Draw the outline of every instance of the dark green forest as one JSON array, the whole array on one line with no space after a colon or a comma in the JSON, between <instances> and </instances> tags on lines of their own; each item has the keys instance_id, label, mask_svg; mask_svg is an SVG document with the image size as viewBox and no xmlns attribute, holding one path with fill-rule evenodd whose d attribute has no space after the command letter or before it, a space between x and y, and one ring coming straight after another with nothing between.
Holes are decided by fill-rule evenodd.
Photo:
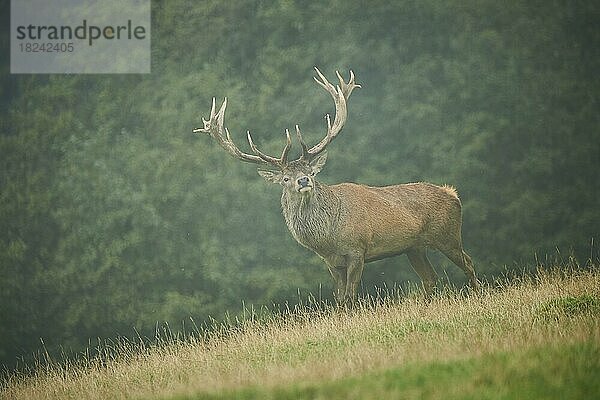
<instances>
[{"instance_id":1,"label":"dark green forest","mask_svg":"<svg viewBox=\"0 0 600 400\"><path fill-rule=\"evenodd\" d=\"M50 351L80 350L102 338L139 335L152 337L157 326L166 323L176 333L187 323L238 314L244 305L257 307L296 302L309 293L331 299L331 279L321 260L290 237L280 212L280 187L263 182L254 166L234 160L208 137L191 134L209 114L212 97L228 98L226 124L240 147L248 150L244 132L249 129L261 148L272 155L282 151L285 129L300 123L307 143L315 143L325 134L324 114L333 112L332 100L312 79L315 65L333 82L336 69L346 76L351 68L362 87L352 94L346 128L329 148L328 162L318 178L328 184L347 181L375 185L422 181L456 186L463 203L463 238L480 276L491 278L509 269L522 270L558 257L575 257L582 265L598 257L600 216L600 3L596 1L456 1L452 0L350 1L271 1L172 0L152 2L152 73L135 75L10 75L9 61L9 5L2 1L0 112L0 363L11 366L40 347L40 337ZM366 265L362 291L418 280L403 256ZM439 275L462 286L463 273L444 258L431 254Z\"/></svg>"}]
</instances>

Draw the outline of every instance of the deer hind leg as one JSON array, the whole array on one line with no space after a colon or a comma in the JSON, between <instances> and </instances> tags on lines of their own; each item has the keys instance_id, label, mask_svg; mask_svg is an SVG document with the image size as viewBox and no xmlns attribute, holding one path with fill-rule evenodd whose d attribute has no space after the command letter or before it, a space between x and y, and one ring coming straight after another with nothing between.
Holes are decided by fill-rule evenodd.
<instances>
[{"instance_id":1,"label":"deer hind leg","mask_svg":"<svg viewBox=\"0 0 600 400\"><path fill-rule=\"evenodd\" d=\"M479 282L477 279L473 265L473 263L469 255L463 250L462 245L459 244L458 246L446 249L438 249L455 264L463 270L469 280L471 287L479 292L480 286Z\"/></svg>"},{"instance_id":2,"label":"deer hind leg","mask_svg":"<svg viewBox=\"0 0 600 400\"><path fill-rule=\"evenodd\" d=\"M427 296L431 296L435 290L436 287L437 275L435 271L427 257L425 248L413 248L406 253L413 268L422 281L425 292Z\"/></svg>"}]
</instances>

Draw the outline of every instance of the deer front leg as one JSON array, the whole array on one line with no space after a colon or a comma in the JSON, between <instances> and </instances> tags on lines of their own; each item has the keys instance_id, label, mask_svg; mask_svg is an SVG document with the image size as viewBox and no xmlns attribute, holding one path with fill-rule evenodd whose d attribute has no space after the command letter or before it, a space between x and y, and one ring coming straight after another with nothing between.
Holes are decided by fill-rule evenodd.
<instances>
[{"instance_id":1,"label":"deer front leg","mask_svg":"<svg viewBox=\"0 0 600 400\"><path fill-rule=\"evenodd\" d=\"M333 278L335 287L334 292L334 296L337 304L343 304L345 297L346 288L347 284L347 268L344 266L329 266L329 271Z\"/></svg>"},{"instance_id":2,"label":"deer front leg","mask_svg":"<svg viewBox=\"0 0 600 400\"><path fill-rule=\"evenodd\" d=\"M364 267L364 259L363 255L348 255L347 282L345 296L345 303L352 304L356 300L358 287L360 283Z\"/></svg>"}]
</instances>

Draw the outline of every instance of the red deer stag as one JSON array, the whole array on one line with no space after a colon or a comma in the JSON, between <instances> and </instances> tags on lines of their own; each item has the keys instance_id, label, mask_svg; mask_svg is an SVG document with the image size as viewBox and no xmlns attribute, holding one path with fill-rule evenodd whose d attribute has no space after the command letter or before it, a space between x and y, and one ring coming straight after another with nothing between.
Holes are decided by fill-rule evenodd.
<instances>
[{"instance_id":1,"label":"red deer stag","mask_svg":"<svg viewBox=\"0 0 600 400\"><path fill-rule=\"evenodd\" d=\"M325 164L327 154L325 149L342 129L347 117L346 102L355 88L360 88L351 70L349 81L345 82L338 72L339 85L333 86L315 66L316 74L315 81L331 95L335 104L335 115L333 123L327 114L327 133L320 142L308 148L297 125L295 131L303 153L295 160L288 160L291 143L290 132L286 130L286 144L280 157L274 157L259 151L248 131L247 138L252 154L242 152L232 141L228 129L224 127L224 116L227 103L226 98L217 112L214 97L209 119L203 120L204 127L192 130L210 135L229 154L242 161L271 167L276 170L259 169L258 173L269 182L280 184L283 188L281 203L283 215L290 232L299 243L317 253L326 263L335 283L335 299L342 304L354 302L365 263L406 253L412 266L422 280L426 292L430 294L435 287L437 276L426 255L426 247L438 249L465 272L473 288L479 288L471 259L463 249L461 235L461 203L454 188L426 183L414 183L380 187L374 187L352 183L342 183L331 186L318 182L315 178Z\"/></svg>"}]
</instances>

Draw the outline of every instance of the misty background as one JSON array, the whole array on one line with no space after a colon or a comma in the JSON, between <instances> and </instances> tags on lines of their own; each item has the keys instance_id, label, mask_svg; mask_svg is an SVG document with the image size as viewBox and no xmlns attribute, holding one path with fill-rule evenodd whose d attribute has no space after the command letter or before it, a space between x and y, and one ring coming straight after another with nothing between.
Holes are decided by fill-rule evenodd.
<instances>
[{"instance_id":1,"label":"misty background","mask_svg":"<svg viewBox=\"0 0 600 400\"><path fill-rule=\"evenodd\" d=\"M325 135L325 114L334 112L331 97L312 80L315 65L334 83L336 69L346 78L351 68L362 87L349 98L349 116L342 134L328 147L328 162L318 179L326 184L348 181L376 185L423 181L456 186L463 203L463 239L479 275L491 279L509 269L522 270L574 256L582 265L598 257L600 162L600 2L591 1L368 1L184 1L152 3L152 73L144 75L9 75L9 1L2 1L0 109L0 363L11 366L40 347L40 337L50 352L80 351L98 338L137 335L152 337L157 325L166 323L176 333L191 316L197 323L239 313L243 304L257 307L296 302L309 293L331 299L332 281L321 259L292 240L280 212L280 187L263 182L254 166L233 159L207 136L191 134L209 114L212 97L229 98L225 122L238 146L248 151L244 133L249 129L261 150L278 155L284 143L284 130L299 123L307 142L314 144ZM403 256L366 265L361 291L419 281ZM460 286L465 282L461 270L431 251L438 275Z\"/></svg>"}]
</instances>

